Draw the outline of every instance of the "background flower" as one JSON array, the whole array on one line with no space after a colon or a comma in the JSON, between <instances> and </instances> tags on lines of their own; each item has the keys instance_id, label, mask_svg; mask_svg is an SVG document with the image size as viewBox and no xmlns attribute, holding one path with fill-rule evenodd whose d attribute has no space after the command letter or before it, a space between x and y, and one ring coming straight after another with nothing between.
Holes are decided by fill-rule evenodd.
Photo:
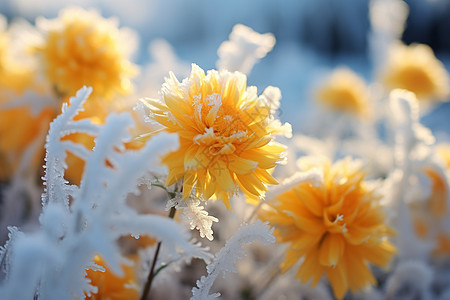
<instances>
[{"instance_id":1,"label":"background flower","mask_svg":"<svg viewBox=\"0 0 450 300\"><path fill-rule=\"evenodd\" d=\"M69 8L62 11L57 19L49 20L42 18L38 18L37 25L44 33L43 41L37 50L41 54L45 74L58 93L65 96L72 94L85 84L94 87L94 95L110 99L117 94L129 94L132 88L131 77L137 73L137 67L129 61L130 53L129 46L134 44L133 37L130 32L125 29L118 29L118 21L112 18L107 20L94 10L86 10L79 8Z\"/></svg>"},{"instance_id":2,"label":"background flower","mask_svg":"<svg viewBox=\"0 0 450 300\"><path fill-rule=\"evenodd\" d=\"M333 72L322 84L316 91L316 97L320 104L330 109L350 114L362 118L368 117L370 113L370 99L368 87L364 81L359 75L347 68L342 67L333 71Z\"/></svg>"},{"instance_id":3,"label":"background flower","mask_svg":"<svg viewBox=\"0 0 450 300\"><path fill-rule=\"evenodd\" d=\"M369 264L386 267L395 252L395 248L386 238L388 234L392 234L392 229L387 225L383 209L379 203L379 197L373 189L363 181L365 175L359 163L348 158L337 162L332 165L330 161L325 159L315 161L310 158L305 158L300 161L305 171L317 168L323 172L323 182L316 186L312 183L305 182L278 196L262 214L263 219L275 226L274 234L279 242L285 242L289 244L281 269L284 273L300 260L301 264L296 275L303 283L311 280L314 287L320 280L322 275L326 275L337 298L342 299L349 288L353 292L361 290L370 284L376 284L376 280L370 269Z\"/></svg>"},{"instance_id":4,"label":"background flower","mask_svg":"<svg viewBox=\"0 0 450 300\"><path fill-rule=\"evenodd\" d=\"M418 99L427 100L446 100L450 93L449 84L450 81L448 73L441 61L436 58L433 51L428 45L422 44L412 44L408 46L400 43L395 43L390 50L387 62L381 74L381 80L385 85L391 89L397 88L406 89L415 93Z\"/></svg>"}]
</instances>

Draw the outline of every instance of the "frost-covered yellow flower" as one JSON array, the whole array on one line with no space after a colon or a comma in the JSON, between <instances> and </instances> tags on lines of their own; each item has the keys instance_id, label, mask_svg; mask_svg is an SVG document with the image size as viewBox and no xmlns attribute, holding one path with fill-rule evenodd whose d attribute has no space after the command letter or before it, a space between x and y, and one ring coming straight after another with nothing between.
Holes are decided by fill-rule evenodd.
<instances>
[{"instance_id":1,"label":"frost-covered yellow flower","mask_svg":"<svg viewBox=\"0 0 450 300\"><path fill-rule=\"evenodd\" d=\"M267 189L265 185L278 183L271 175L271 169L284 158L285 146L273 141L275 134L290 134L290 124L281 125L273 115L279 105L280 90L270 86L258 97L256 87L247 87L245 74L234 72L210 70L206 73L193 63L190 77L180 83L172 73L163 86L161 92L162 100L144 99L142 101L150 111L149 117L162 125L166 131L179 134L179 149L166 155L161 161L169 167L169 174L166 183L168 187L183 178L183 198L187 199L192 190L198 196L208 200L212 196L221 200L230 208L229 199L237 191L238 185L252 200L259 200Z\"/></svg>"},{"instance_id":2,"label":"frost-covered yellow flower","mask_svg":"<svg viewBox=\"0 0 450 300\"><path fill-rule=\"evenodd\" d=\"M37 25L45 32L43 42L36 49L42 56L44 71L50 82L61 95L66 96L72 95L84 85L93 87L93 97L98 96L109 99L118 94L126 94L130 92L132 87L130 78L136 74L137 67L129 61L130 49L125 48L133 44L132 36L128 35L129 31L122 29L118 29L118 22L114 19L104 19L94 10L85 10L78 8L70 8L62 11L58 18L53 20L37 19Z\"/></svg>"},{"instance_id":3,"label":"frost-covered yellow flower","mask_svg":"<svg viewBox=\"0 0 450 300\"><path fill-rule=\"evenodd\" d=\"M393 233L386 223L385 216L376 191L364 181L365 175L359 162L347 158L332 164L328 159L314 160L308 157L301 160L302 167L305 171L315 168L323 171L323 182L317 185L309 182L305 182L279 195L261 214L262 218L275 226L274 234L279 242L288 242L289 246L281 267L284 273L298 262L302 262L296 276L303 282L312 281L312 285L316 285L324 274L327 277L337 298L342 299L349 289L353 292L362 289L370 284L377 284L369 267L370 263L379 266L386 267L395 252L395 248L387 239L387 235Z\"/></svg>"},{"instance_id":4,"label":"frost-covered yellow flower","mask_svg":"<svg viewBox=\"0 0 450 300\"><path fill-rule=\"evenodd\" d=\"M347 68L342 67L335 70L318 89L316 92L316 98L321 104L330 109L355 115L362 118L367 117L370 113L369 103L370 101L368 88L364 80L354 72Z\"/></svg>"},{"instance_id":5,"label":"frost-covered yellow flower","mask_svg":"<svg viewBox=\"0 0 450 300\"><path fill-rule=\"evenodd\" d=\"M450 93L449 82L450 84L449 75L441 61L436 58L432 49L428 46L424 44L411 44L409 46L399 43L393 45L390 50L388 60L380 75L381 82L391 89L397 88L406 89L415 93L419 100L446 100Z\"/></svg>"},{"instance_id":6,"label":"frost-covered yellow flower","mask_svg":"<svg viewBox=\"0 0 450 300\"><path fill-rule=\"evenodd\" d=\"M104 272L87 269L86 271L87 275L86 277L90 279L92 285L98 287L98 292L87 297L85 299L94 300L119 300L126 299L128 300L139 299L139 293L137 289L136 276L133 266L122 265L122 269L125 274L121 277L116 275L106 266L104 261L100 256L96 255L94 258L94 263L105 268Z\"/></svg>"}]
</instances>

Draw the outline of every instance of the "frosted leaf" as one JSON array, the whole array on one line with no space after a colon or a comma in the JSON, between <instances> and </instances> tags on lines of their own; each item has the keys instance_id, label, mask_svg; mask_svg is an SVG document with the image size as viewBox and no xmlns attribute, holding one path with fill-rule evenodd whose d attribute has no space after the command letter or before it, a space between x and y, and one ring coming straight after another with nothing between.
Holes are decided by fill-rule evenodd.
<instances>
[{"instance_id":1,"label":"frosted leaf","mask_svg":"<svg viewBox=\"0 0 450 300\"><path fill-rule=\"evenodd\" d=\"M201 200L190 197L185 201L179 201L176 206L177 209L182 209L182 215L179 217L189 224L191 230L195 229L199 230L200 235L203 239L205 236L208 240L213 241L213 232L212 228L213 222L217 222L219 221L216 217L207 215L208 213L201 204Z\"/></svg>"},{"instance_id":2,"label":"frosted leaf","mask_svg":"<svg viewBox=\"0 0 450 300\"><path fill-rule=\"evenodd\" d=\"M9 257L11 249L10 248L12 244L14 244L15 240L22 235L24 234L20 232L18 228L13 226L10 226L7 228L9 232L8 235L8 240L4 246L0 246L0 269L3 273L7 275L9 272L10 265L9 264Z\"/></svg>"},{"instance_id":3,"label":"frosted leaf","mask_svg":"<svg viewBox=\"0 0 450 300\"><path fill-rule=\"evenodd\" d=\"M258 220L255 224L243 224L235 234L228 240L223 248L216 254L214 259L207 267L208 276L202 276L197 282L197 286L192 289L193 297L192 295L191 300L202 300L213 299L219 297L220 293L209 294L212 286L217 277L221 274L223 277L228 272L237 272L235 265L237 260L246 255L246 254L242 247L243 244L251 243L258 241L265 245L275 242L275 238L272 234L274 228L270 229L269 225Z\"/></svg>"},{"instance_id":4,"label":"frosted leaf","mask_svg":"<svg viewBox=\"0 0 450 300\"><path fill-rule=\"evenodd\" d=\"M45 173L43 177L45 188L42 197L43 204L46 205L51 201L62 201L68 210L69 197L74 189L68 183L64 178L64 171L66 167L65 162L67 154L66 149L59 139L70 133L77 132L87 132L92 133L97 131L97 126L92 124L88 125L85 121L81 121L82 126L77 131L75 124L78 123L72 120L79 112L83 110L82 105L88 98L92 92L92 88L88 87L84 87L77 92L76 96L70 98L70 108L65 102L62 107L62 113L54 119L50 126L49 132L46 139Z\"/></svg>"},{"instance_id":5,"label":"frosted leaf","mask_svg":"<svg viewBox=\"0 0 450 300\"><path fill-rule=\"evenodd\" d=\"M14 94L6 91L5 99L14 99L14 101L9 101L1 104L0 109L12 109L20 107L28 107L31 114L36 117L43 111L48 108L57 108L58 103L54 98L50 96L52 94L48 91L45 93L36 92L35 90L26 90L24 94L18 97Z\"/></svg>"},{"instance_id":6,"label":"frosted leaf","mask_svg":"<svg viewBox=\"0 0 450 300\"><path fill-rule=\"evenodd\" d=\"M430 293L431 285L433 278L433 272L426 263L418 261L405 261L397 266L392 275L388 279L386 286L386 299L418 299L431 300L432 298Z\"/></svg>"},{"instance_id":7,"label":"frosted leaf","mask_svg":"<svg viewBox=\"0 0 450 300\"><path fill-rule=\"evenodd\" d=\"M275 44L275 38L271 33L261 34L254 31L250 28L241 24L239 24L234 26L228 40L221 44L218 50L219 59L216 64L216 65L219 70L237 71L247 74L249 73L255 64L269 52L270 52Z\"/></svg>"}]
</instances>

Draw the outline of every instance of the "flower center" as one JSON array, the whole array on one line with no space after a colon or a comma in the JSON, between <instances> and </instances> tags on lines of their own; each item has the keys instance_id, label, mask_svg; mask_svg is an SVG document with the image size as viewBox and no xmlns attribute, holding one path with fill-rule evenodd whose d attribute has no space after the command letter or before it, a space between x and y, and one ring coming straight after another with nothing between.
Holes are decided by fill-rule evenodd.
<instances>
[{"instance_id":1,"label":"flower center","mask_svg":"<svg viewBox=\"0 0 450 300\"><path fill-rule=\"evenodd\" d=\"M247 132L246 127L238 112L226 106L222 106L219 110L217 117L213 125L214 133L218 136L226 137L230 137L237 134L241 132ZM242 134L241 137L242 139Z\"/></svg>"},{"instance_id":2,"label":"flower center","mask_svg":"<svg viewBox=\"0 0 450 300\"><path fill-rule=\"evenodd\" d=\"M418 96L430 94L433 89L433 83L428 74L421 68L413 66L409 66L401 70L399 75L398 75L400 87L415 92Z\"/></svg>"}]
</instances>

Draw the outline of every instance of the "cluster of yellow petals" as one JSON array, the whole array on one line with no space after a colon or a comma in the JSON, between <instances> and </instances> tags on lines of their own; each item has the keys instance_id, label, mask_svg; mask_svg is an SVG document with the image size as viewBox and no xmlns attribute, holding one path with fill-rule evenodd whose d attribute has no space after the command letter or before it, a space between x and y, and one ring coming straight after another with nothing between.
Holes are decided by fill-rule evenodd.
<instances>
[{"instance_id":1,"label":"cluster of yellow petals","mask_svg":"<svg viewBox=\"0 0 450 300\"><path fill-rule=\"evenodd\" d=\"M58 18L53 20L40 19L38 23L45 31L44 42L37 49L42 56L44 71L49 81L62 96L69 96L85 85L93 87L93 97L99 96L103 98L110 99L118 94L127 94L131 92L132 86L130 78L136 74L138 68L129 61L125 47L129 41L124 38L124 33L118 29L117 22L113 19L104 19L95 11L88 11L78 8L70 8L62 11Z\"/></svg>"},{"instance_id":2,"label":"cluster of yellow petals","mask_svg":"<svg viewBox=\"0 0 450 300\"><path fill-rule=\"evenodd\" d=\"M450 83L449 75L442 62L437 59L433 51L428 45L422 44L412 44L408 46L400 43L395 43L390 50L388 60L380 75L381 82L391 89L399 88L408 90L415 93L419 100L447 100L450 93L449 83Z\"/></svg>"},{"instance_id":3,"label":"cluster of yellow petals","mask_svg":"<svg viewBox=\"0 0 450 300\"><path fill-rule=\"evenodd\" d=\"M285 129L290 130L288 125L283 126L272 115L273 110L277 108L273 101L278 101L280 94L278 88L268 87L260 97L254 87L247 87L245 74L234 72L210 70L206 73L193 63L190 77L180 83L172 73L161 89L162 100L145 99L141 100L150 110L149 117L162 125L166 131L179 134L179 149L168 154L161 160L170 168L166 183L168 187L183 178L183 198L187 199L192 191L198 196L206 200L212 197L221 200L230 208L229 199L240 188L249 198L258 201L267 189L266 184L277 184L270 172L284 157L285 146L273 141L274 134L281 134Z\"/></svg>"},{"instance_id":4,"label":"cluster of yellow petals","mask_svg":"<svg viewBox=\"0 0 450 300\"><path fill-rule=\"evenodd\" d=\"M104 261L100 256L96 255L94 258L94 263L105 268L104 272L96 270L87 269L86 272L87 273L86 277L91 280L91 285L98 287L98 292L87 297L88 300L119 300L126 299L128 300L139 299L139 293L137 289L136 274L134 266L122 265L123 276L119 276L115 274L106 266Z\"/></svg>"},{"instance_id":5,"label":"cluster of yellow petals","mask_svg":"<svg viewBox=\"0 0 450 300\"><path fill-rule=\"evenodd\" d=\"M323 171L323 182L318 185L308 182L302 183L292 189L281 194L262 211L261 217L275 227L274 234L279 242L290 243L280 269L285 272L301 260L301 264L296 276L303 282L311 280L313 285L317 285L323 274L327 277L337 298L342 299L349 289L353 292L362 289L370 284L377 284L368 263L378 266L386 267L396 251L395 247L387 240L387 235L392 234L392 229L388 226L378 196L373 188L370 188L364 180L365 175L359 163L348 158L332 164L328 159L314 160L307 158L302 161L304 170L318 169Z\"/></svg>"},{"instance_id":6,"label":"cluster of yellow petals","mask_svg":"<svg viewBox=\"0 0 450 300\"><path fill-rule=\"evenodd\" d=\"M368 87L364 80L354 72L347 68L342 67L335 70L317 90L316 95L317 100L324 106L332 110L347 113L362 118L370 116L370 95Z\"/></svg>"}]
</instances>

